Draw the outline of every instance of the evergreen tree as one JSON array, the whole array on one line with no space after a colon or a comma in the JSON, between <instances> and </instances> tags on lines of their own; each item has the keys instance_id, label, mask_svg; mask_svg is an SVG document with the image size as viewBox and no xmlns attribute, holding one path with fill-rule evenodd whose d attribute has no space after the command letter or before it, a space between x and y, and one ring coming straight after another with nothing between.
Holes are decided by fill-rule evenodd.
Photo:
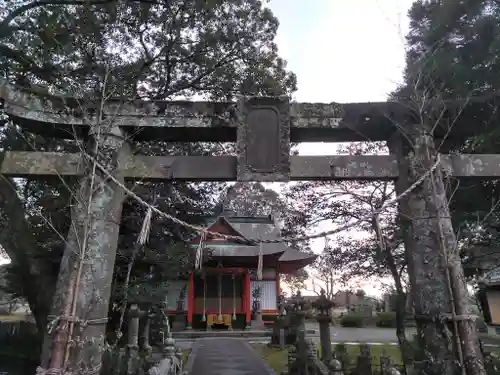
<instances>
[{"instance_id":1,"label":"evergreen tree","mask_svg":"<svg viewBox=\"0 0 500 375\"><path fill-rule=\"evenodd\" d=\"M33 2L0 0L0 75L21 89L41 95L51 93L82 97L107 95L127 100L136 98L163 100L198 97L215 100L233 100L236 94L289 94L296 89L296 75L286 70L286 62L279 57L274 40L278 25L276 17L258 0L164 1L53 1ZM41 180L30 178L21 180L0 179L0 242L12 261L11 272L17 294L26 297L35 316L39 330L43 333L67 232L71 223L69 210L76 181L72 179ZM153 184L141 182L131 187L149 203L156 201L162 211L193 223L212 210L213 198L220 191L216 184L171 183ZM164 218L155 217L149 244L135 258L131 280L139 282L149 265L157 261L156 274L166 278L181 273L189 266L189 259L172 246L189 238L189 232ZM134 252L145 209L128 200L124 208L115 278L116 284L123 281ZM3 132L2 145L3 150L54 151L79 152L76 141L49 138L27 133L14 122ZM161 142L134 142L135 152L149 155L215 155L220 153L221 145L200 143L180 145Z\"/></svg>"},{"instance_id":2,"label":"evergreen tree","mask_svg":"<svg viewBox=\"0 0 500 375\"><path fill-rule=\"evenodd\" d=\"M443 113L448 116L451 126L465 125L472 129L482 129L477 135L468 139L448 139L441 143L441 152L453 152L495 154L500 152L500 131L497 112L500 60L500 2L495 0L459 0L455 1L435 0L417 0L409 10L410 30L407 38L408 46L405 82L401 88L394 93L394 99L415 100L424 96L440 103L436 112ZM449 189L450 207L455 228L465 249L475 245L496 247L500 241L500 221L499 212L500 192L497 181L462 181L450 180ZM457 113L451 113L445 105L444 100L464 100L463 105ZM460 110L467 109L468 104L479 100L483 104L478 110L465 116ZM437 119L429 115L429 123Z\"/></svg>"}]
</instances>

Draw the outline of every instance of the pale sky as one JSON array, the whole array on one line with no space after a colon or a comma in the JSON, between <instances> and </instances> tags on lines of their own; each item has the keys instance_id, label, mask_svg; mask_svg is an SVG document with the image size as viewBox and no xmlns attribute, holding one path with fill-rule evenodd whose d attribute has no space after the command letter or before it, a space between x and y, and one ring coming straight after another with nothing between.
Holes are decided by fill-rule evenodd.
<instances>
[{"instance_id":1,"label":"pale sky","mask_svg":"<svg viewBox=\"0 0 500 375\"><path fill-rule=\"evenodd\" d=\"M401 82L405 59L405 36L408 30L408 22L407 13L413 1L409 0L311 0L307 2L300 0L271 0L269 6L280 21L277 40L280 55L288 61L288 68L296 74L298 79L298 90L294 99L300 102L362 102L385 101L388 95ZM335 144L323 143L305 143L299 146L300 155L329 155L335 153ZM380 295L380 283L375 280L359 284L369 295ZM324 238L313 241L313 251L320 253L324 245ZM333 229L327 226L323 226L314 231ZM316 282L318 289L320 284Z\"/></svg>"},{"instance_id":2,"label":"pale sky","mask_svg":"<svg viewBox=\"0 0 500 375\"><path fill-rule=\"evenodd\" d=\"M295 97L296 101L317 102L351 102L384 101L388 93L394 89L396 82L401 82L401 73L404 67L404 37L407 33L408 23L406 15L412 0L309 0L271 0L269 6L280 21L277 41L280 55L288 61L288 67L298 75L298 91Z\"/></svg>"},{"instance_id":3,"label":"pale sky","mask_svg":"<svg viewBox=\"0 0 500 375\"><path fill-rule=\"evenodd\" d=\"M288 61L288 68L296 74L298 79L298 89L294 99L300 102L353 102L384 101L389 93L401 82L404 65L404 36L407 32L408 26L407 12L413 0L308 0L271 0L268 5L280 21L277 40L280 55ZM329 155L335 149L333 144L315 144L302 144L299 151L303 155ZM380 294L378 287L372 283L363 283L362 287L370 294ZM315 252L321 251L324 240L319 240L314 243Z\"/></svg>"}]
</instances>

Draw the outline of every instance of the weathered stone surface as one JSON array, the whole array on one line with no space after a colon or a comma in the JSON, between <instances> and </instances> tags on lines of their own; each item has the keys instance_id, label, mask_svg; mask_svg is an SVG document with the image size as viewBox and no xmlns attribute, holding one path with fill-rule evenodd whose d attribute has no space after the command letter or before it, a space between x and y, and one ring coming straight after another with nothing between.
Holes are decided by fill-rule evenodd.
<instances>
[{"instance_id":1,"label":"weathered stone surface","mask_svg":"<svg viewBox=\"0 0 500 375\"><path fill-rule=\"evenodd\" d=\"M127 346L132 346L130 347L138 348L139 344L139 338L140 316L140 312L137 304L131 304L128 313L129 322L128 327L128 337Z\"/></svg>"},{"instance_id":2,"label":"weathered stone surface","mask_svg":"<svg viewBox=\"0 0 500 375\"><path fill-rule=\"evenodd\" d=\"M326 297L325 290L321 289L320 295L318 299L312 303L313 308L315 308L317 312L316 319L319 324L320 337L321 349L321 360L326 363L329 363L332 359L332 348L330 326L332 319L330 312L331 308L333 308L335 304L330 300Z\"/></svg>"},{"instance_id":3,"label":"weathered stone surface","mask_svg":"<svg viewBox=\"0 0 500 375\"><path fill-rule=\"evenodd\" d=\"M23 177L28 175L49 176L74 176L83 175L85 168L84 161L80 154L70 154L51 152L36 152L14 151L9 151L2 153L4 154L1 166L1 173L8 176L19 177Z\"/></svg>"},{"instance_id":4,"label":"weathered stone surface","mask_svg":"<svg viewBox=\"0 0 500 375\"><path fill-rule=\"evenodd\" d=\"M152 347L150 344L150 332L151 322L154 317L154 315L148 312L147 312L142 316L141 327L141 348L143 352L147 355L150 355L152 351Z\"/></svg>"},{"instance_id":5,"label":"weathered stone surface","mask_svg":"<svg viewBox=\"0 0 500 375\"><path fill-rule=\"evenodd\" d=\"M120 168L125 179L159 180L218 181L234 181L237 177L237 158L232 156L152 156L134 155L125 157L121 162ZM338 156L290 156L290 180L392 180L398 178L398 163L395 155L367 155L351 156L342 155ZM5 176L22 177L29 175L50 176L81 176L85 171L85 165L81 155L49 152L6 151L4 155L0 171ZM444 174L457 178L469 178L484 179L500 177L500 155L440 155Z\"/></svg>"},{"instance_id":6,"label":"weathered stone surface","mask_svg":"<svg viewBox=\"0 0 500 375\"><path fill-rule=\"evenodd\" d=\"M237 104L229 102L216 103L212 102L124 101L108 99L104 109L104 117L113 120L114 125L130 128L130 132L135 132L135 127L142 127L141 132L134 135L136 139L145 140L196 141L236 141ZM291 103L289 109L292 141L317 141L384 140L395 130L391 119L398 113L404 112L405 107L394 103L352 103L348 104L328 103ZM75 127L85 127L96 123L98 100L35 94L25 89L21 90L15 88L4 81L0 81L0 99L3 99L6 112L31 131L63 137L73 137L67 131ZM164 131L164 127L169 127L169 132Z\"/></svg>"},{"instance_id":7,"label":"weathered stone surface","mask_svg":"<svg viewBox=\"0 0 500 375\"><path fill-rule=\"evenodd\" d=\"M214 157L204 156L145 156L137 155L128 159L124 171L125 176L130 179L163 180L187 180L194 181L198 180L211 181L227 181L236 179L236 157L230 156L218 156Z\"/></svg>"},{"instance_id":8,"label":"weathered stone surface","mask_svg":"<svg viewBox=\"0 0 500 375\"><path fill-rule=\"evenodd\" d=\"M91 166L86 165L86 175L81 179L79 191L75 192L71 215L72 221L60 267L56 291L53 300L52 314L59 319L54 335L47 334L42 357L42 367L56 369L67 368L76 373L94 370L101 365L101 359L105 346L105 331L119 231L123 200L126 193L97 168L93 174ZM130 154L130 147L125 141L119 128L102 126L99 132L103 135L93 137L93 143L99 147L99 162L119 181L123 183L124 177L121 169ZM70 337L67 329L61 329L68 323L67 319L71 321L76 320L72 336ZM75 346L66 347L69 339L75 341ZM93 128L92 134L99 134Z\"/></svg>"},{"instance_id":9,"label":"weathered stone surface","mask_svg":"<svg viewBox=\"0 0 500 375\"><path fill-rule=\"evenodd\" d=\"M371 349L368 344L360 344L360 353L357 359L356 367L355 372L356 375L372 375L372 358Z\"/></svg>"},{"instance_id":10,"label":"weathered stone surface","mask_svg":"<svg viewBox=\"0 0 500 375\"><path fill-rule=\"evenodd\" d=\"M354 156L341 155L337 156L291 156L291 180L319 180L374 179L393 179L397 178L397 161L393 156L385 155L366 155Z\"/></svg>"},{"instance_id":11,"label":"weathered stone surface","mask_svg":"<svg viewBox=\"0 0 500 375\"><path fill-rule=\"evenodd\" d=\"M442 161L443 171L445 175L449 175L455 177L460 177L483 178L487 179L500 177L500 155L496 154L476 154L472 155L464 154L459 154L457 155L452 155L446 156L442 155L441 159Z\"/></svg>"},{"instance_id":12,"label":"weathered stone surface","mask_svg":"<svg viewBox=\"0 0 500 375\"><path fill-rule=\"evenodd\" d=\"M472 314L455 234L453 230L446 193L443 182L443 172L438 168L434 173L416 188L412 190L399 202L400 222L403 232L413 302L421 352L419 373L433 375L454 375L457 370L456 340L461 341L461 349L464 354L465 364L470 374L485 374L474 321L462 320L458 322L460 338L456 337L450 316L454 313L465 316ZM401 195L414 182L431 168L437 155L432 138L427 134L423 126L419 128L406 128L406 136L409 143L396 139L389 141L390 150L398 157L400 165L400 175L396 183L396 192ZM461 159L453 159L452 165Z\"/></svg>"},{"instance_id":13,"label":"weathered stone surface","mask_svg":"<svg viewBox=\"0 0 500 375\"><path fill-rule=\"evenodd\" d=\"M128 101L109 99L104 108L104 117L112 119L115 125L129 128L134 134L137 127L143 127L142 131L134 135L136 139L147 140L186 141L236 141L237 104L232 102L144 101L133 100ZM396 124L411 116L408 106L393 102L376 102L372 103L290 103L291 142L366 141L387 140L396 130ZM96 123L96 116L99 100L95 98L81 98L59 97L14 87L4 80L0 80L0 100L4 101L5 110L30 131L62 137L73 137L68 131L75 127L85 127ZM476 134L480 129L470 126L470 122L478 112L485 113L484 109L485 103L468 101L464 110L463 103L459 103L462 122L453 121L453 128L449 129L446 125L438 126L435 130L436 137L462 137ZM170 128L168 132L164 131L165 126ZM450 103L447 107L452 108L454 104Z\"/></svg>"},{"instance_id":14,"label":"weathered stone surface","mask_svg":"<svg viewBox=\"0 0 500 375\"><path fill-rule=\"evenodd\" d=\"M247 98L240 101L239 118L237 133L238 140L237 144L238 150L237 181L290 181L290 127L289 104L287 98L272 97L270 98Z\"/></svg>"}]
</instances>

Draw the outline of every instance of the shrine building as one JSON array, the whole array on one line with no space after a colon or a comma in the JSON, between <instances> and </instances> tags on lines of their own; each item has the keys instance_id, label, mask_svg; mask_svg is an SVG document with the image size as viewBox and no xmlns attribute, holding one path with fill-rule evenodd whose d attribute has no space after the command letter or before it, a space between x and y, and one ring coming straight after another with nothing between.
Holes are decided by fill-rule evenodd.
<instances>
[{"instance_id":1,"label":"shrine building","mask_svg":"<svg viewBox=\"0 0 500 375\"><path fill-rule=\"evenodd\" d=\"M280 238L280 228L271 216L252 217L224 214L216 218L207 219L207 230L205 238L199 236L190 242L194 253L201 247L201 267L191 273L187 284L187 295L184 301L184 307L187 317L186 325L195 329L228 328L242 329L250 327L253 319L252 308L254 301L254 291L260 287L260 305L264 323L272 323L278 314L278 299L280 292L280 275L293 273L314 262L317 256L292 249L282 242L256 244L255 240L271 240ZM186 287L186 280L172 282L167 297L167 306L170 315L175 313L177 296L180 290ZM210 233L218 233L240 238L226 238L210 235ZM259 257L261 265L259 270Z\"/></svg>"},{"instance_id":2,"label":"shrine building","mask_svg":"<svg viewBox=\"0 0 500 375\"><path fill-rule=\"evenodd\" d=\"M500 270L498 266L500 259L500 249L492 247L479 246L475 246L465 250L466 257L463 263L464 270L467 276L476 276L478 288L476 297L481 308L481 312L486 323L500 330ZM471 303L474 307L475 303Z\"/></svg>"}]
</instances>

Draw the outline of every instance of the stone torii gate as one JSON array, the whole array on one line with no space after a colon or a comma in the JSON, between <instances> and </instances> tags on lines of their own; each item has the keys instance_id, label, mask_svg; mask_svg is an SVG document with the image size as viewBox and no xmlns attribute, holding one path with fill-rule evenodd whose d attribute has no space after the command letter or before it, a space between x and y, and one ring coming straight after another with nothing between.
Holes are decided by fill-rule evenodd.
<instances>
[{"instance_id":1,"label":"stone torii gate","mask_svg":"<svg viewBox=\"0 0 500 375\"><path fill-rule=\"evenodd\" d=\"M284 98L250 97L234 103L186 102L151 102L107 100L100 111L100 103L64 97L39 96L0 81L0 98L3 109L16 124L31 132L46 136L67 138L80 137L90 140L87 152L104 165L119 183L129 180L169 181L173 180L206 181L377 180L394 180L399 195L433 166L437 154L433 138L420 126L415 126L409 108L397 103L352 103L348 104L290 103ZM54 296L52 318L73 321L80 329L81 349L67 355L68 333L61 329L52 340L52 349L42 355L42 368L61 368L65 361L74 370L76 365L90 372L99 368L103 344L122 207L126 192L99 170L92 175L84 153L25 152L9 151L2 154L0 173L6 176L81 176L80 195L84 202L77 202L72 208L73 225L68 236L58 281L58 290L67 291ZM470 375L484 373L474 322L470 320L470 306L462 303L466 288L458 253L454 251L456 239L452 229L442 176L471 179L500 178L500 155L441 155L439 168L418 187L407 192L399 202L399 210L404 231L411 287L419 333L425 348L442 347L432 359L434 365L428 374L450 374L457 348L451 348L442 321L456 320L465 340L459 345ZM132 155L128 139L136 141L217 142L237 142L239 156L154 156ZM343 142L348 141L388 141L391 155L329 156L290 156L290 142ZM448 127L441 125L434 129L434 138L471 136L471 125L457 122ZM472 103L462 113L472 113L483 103ZM75 248L84 256L82 263L75 254ZM72 303L68 303L72 294L76 295Z\"/></svg>"}]
</instances>

